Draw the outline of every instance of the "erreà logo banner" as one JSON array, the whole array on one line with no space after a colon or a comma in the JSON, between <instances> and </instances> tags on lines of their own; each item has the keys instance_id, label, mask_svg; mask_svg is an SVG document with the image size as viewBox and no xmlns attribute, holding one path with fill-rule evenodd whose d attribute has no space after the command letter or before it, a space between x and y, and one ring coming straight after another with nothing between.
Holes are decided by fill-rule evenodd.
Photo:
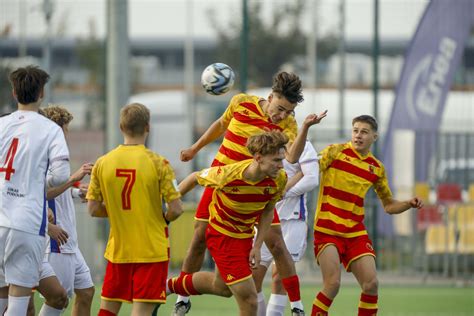
<instances>
[{"instance_id":1,"label":"erre\u00e0 logo banner","mask_svg":"<svg viewBox=\"0 0 474 316\"><path fill-rule=\"evenodd\" d=\"M385 138L382 157L390 180L392 173L393 134L397 130L411 130L418 134L435 138L441 122L447 96L455 73L458 67L471 30L474 24L474 0L457 0L453 1L439 0L431 0L428 4L406 53L403 67L398 83L389 124ZM436 149L434 145L424 149L423 159L428 159ZM423 181L427 172L418 168L416 180ZM418 162L427 167L428 161ZM421 141L417 137L416 142Z\"/></svg>"}]
</instances>

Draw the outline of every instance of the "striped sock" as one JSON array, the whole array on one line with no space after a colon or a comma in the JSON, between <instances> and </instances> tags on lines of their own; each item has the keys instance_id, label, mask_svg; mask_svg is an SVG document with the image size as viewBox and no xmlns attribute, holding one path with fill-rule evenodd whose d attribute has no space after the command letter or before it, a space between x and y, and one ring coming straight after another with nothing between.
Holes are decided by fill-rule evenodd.
<instances>
[{"instance_id":1,"label":"striped sock","mask_svg":"<svg viewBox=\"0 0 474 316\"><path fill-rule=\"evenodd\" d=\"M361 295L358 308L358 315L361 316L373 316L377 315L378 307L377 303L378 299L378 295L370 295L362 293L361 294Z\"/></svg>"},{"instance_id":2,"label":"striped sock","mask_svg":"<svg viewBox=\"0 0 474 316\"><path fill-rule=\"evenodd\" d=\"M319 292L315 298L313 302L313 304L311 316L324 316L328 315L328 311L332 303L332 300L330 299L321 292Z\"/></svg>"},{"instance_id":3,"label":"striped sock","mask_svg":"<svg viewBox=\"0 0 474 316\"><path fill-rule=\"evenodd\" d=\"M198 292L194 287L192 281L193 274L186 274L182 272L180 276L170 279L168 279L168 287L171 292L174 293L184 296L197 295L202 294Z\"/></svg>"}]
</instances>

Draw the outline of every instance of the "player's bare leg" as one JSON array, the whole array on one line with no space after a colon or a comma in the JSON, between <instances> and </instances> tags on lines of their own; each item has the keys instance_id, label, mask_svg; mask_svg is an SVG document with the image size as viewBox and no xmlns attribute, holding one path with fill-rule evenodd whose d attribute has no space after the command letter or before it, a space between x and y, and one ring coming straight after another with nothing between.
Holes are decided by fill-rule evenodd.
<instances>
[{"instance_id":1,"label":"player's bare leg","mask_svg":"<svg viewBox=\"0 0 474 316\"><path fill-rule=\"evenodd\" d=\"M103 300L105 299L101 299L100 309L98 315L99 316L119 315L118 314L121 308L122 302ZM150 313L151 315L151 310Z\"/></svg>"},{"instance_id":2,"label":"player's bare leg","mask_svg":"<svg viewBox=\"0 0 474 316\"><path fill-rule=\"evenodd\" d=\"M327 315L329 307L339 291L341 278L341 267L339 255L337 248L333 245L327 245L322 251L317 258L319 262L323 280L323 290L317 294L315 300L313 301L312 314Z\"/></svg>"},{"instance_id":3,"label":"player's bare leg","mask_svg":"<svg viewBox=\"0 0 474 316\"><path fill-rule=\"evenodd\" d=\"M198 272L201 268L204 260L206 248L205 237L206 229L208 225L208 221L201 221L197 220L199 221L195 221L194 229L194 233L193 237L182 266L182 271L186 273L191 273Z\"/></svg>"},{"instance_id":4,"label":"player's bare leg","mask_svg":"<svg viewBox=\"0 0 474 316\"><path fill-rule=\"evenodd\" d=\"M257 291L255 287L254 281L251 279L245 279L247 280L230 285L229 287L236 300L239 307L239 311L240 311L239 315L244 316L257 316Z\"/></svg>"},{"instance_id":5,"label":"player's bare leg","mask_svg":"<svg viewBox=\"0 0 474 316\"><path fill-rule=\"evenodd\" d=\"M45 302L42 307L39 313L41 316L44 313L49 315L55 313L59 315L63 309L67 307L68 301L67 293L65 289L61 285L59 281L56 276L51 276L40 280L39 285L37 289L45 298Z\"/></svg>"},{"instance_id":6,"label":"player's bare leg","mask_svg":"<svg viewBox=\"0 0 474 316\"><path fill-rule=\"evenodd\" d=\"M72 309L72 316L87 316L91 315L91 307L95 291L95 290L94 286L89 288L83 289L75 289L74 291L76 295Z\"/></svg>"},{"instance_id":7,"label":"player's bare leg","mask_svg":"<svg viewBox=\"0 0 474 316\"><path fill-rule=\"evenodd\" d=\"M262 261L261 263L257 268L252 270L252 276L254 280L257 292L257 303L258 307L257 310L257 316L265 316L266 314L266 304L264 294L262 290L262 287L263 281L267 271L267 267Z\"/></svg>"},{"instance_id":8,"label":"player's bare leg","mask_svg":"<svg viewBox=\"0 0 474 316\"><path fill-rule=\"evenodd\" d=\"M147 315L151 315L154 309L157 305L156 303L135 302L134 302L132 305L132 309L131 316L138 316Z\"/></svg>"},{"instance_id":9,"label":"player's bare leg","mask_svg":"<svg viewBox=\"0 0 474 316\"><path fill-rule=\"evenodd\" d=\"M352 272L356 278L361 287L362 291L359 304L359 315L374 315L377 313L378 309L377 303L378 299L378 282L376 270L375 260L373 256L368 255L361 257L353 262L350 267Z\"/></svg>"},{"instance_id":10,"label":"player's bare leg","mask_svg":"<svg viewBox=\"0 0 474 316\"><path fill-rule=\"evenodd\" d=\"M296 274L295 264L288 250L284 241L280 225L272 225L265 238L265 243L273 256L275 264L280 274L281 279L290 300L293 314L299 315L304 315L303 309L304 310L300 295L299 280L298 276Z\"/></svg>"}]
</instances>

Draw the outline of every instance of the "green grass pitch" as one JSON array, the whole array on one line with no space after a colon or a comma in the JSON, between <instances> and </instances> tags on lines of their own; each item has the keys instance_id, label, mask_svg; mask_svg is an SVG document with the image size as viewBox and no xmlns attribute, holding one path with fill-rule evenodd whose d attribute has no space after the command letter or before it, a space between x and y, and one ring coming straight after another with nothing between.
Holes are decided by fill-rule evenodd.
<instances>
[{"instance_id":1,"label":"green grass pitch","mask_svg":"<svg viewBox=\"0 0 474 316\"><path fill-rule=\"evenodd\" d=\"M379 316L449 316L453 315L460 316L474 315L474 288L465 288L430 286L389 286L381 284L379 299ZM193 316L226 315L238 315L237 306L233 298L224 298L208 295L192 297L192 308L188 315ZM355 285L343 285L331 308L331 314L339 316L352 316L357 314L357 307L360 291ZM310 315L312 301L320 286L305 284L300 288L307 315ZM176 296L171 294L167 300L167 304L160 307L159 315L170 315ZM100 302L100 287L97 287L92 310L92 315L97 315ZM131 305L123 304L120 315L130 315ZM42 301L36 294L36 310L39 311ZM265 292L267 300L269 295L269 288L267 285ZM70 308L63 314L70 315ZM290 315L288 306L286 315Z\"/></svg>"}]
</instances>

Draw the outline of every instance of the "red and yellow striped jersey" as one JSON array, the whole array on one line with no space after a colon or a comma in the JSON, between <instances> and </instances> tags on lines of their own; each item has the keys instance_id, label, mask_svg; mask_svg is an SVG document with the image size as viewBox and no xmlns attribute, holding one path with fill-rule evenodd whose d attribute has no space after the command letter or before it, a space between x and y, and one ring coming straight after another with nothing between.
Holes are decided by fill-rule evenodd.
<instances>
[{"instance_id":1,"label":"red and yellow striped jersey","mask_svg":"<svg viewBox=\"0 0 474 316\"><path fill-rule=\"evenodd\" d=\"M222 116L224 122L227 126L223 141L211 166L225 165L252 158L246 147L247 140L250 136L258 134L268 130L277 130L281 131L287 135L290 143L294 142L297 134L297 124L293 116L289 116L277 124L273 124L263 111L259 104L260 97L243 94L237 94L231 100L226 110Z\"/></svg>"},{"instance_id":2,"label":"red and yellow striped jersey","mask_svg":"<svg viewBox=\"0 0 474 316\"><path fill-rule=\"evenodd\" d=\"M236 238L251 238L254 234L254 225L256 220L270 202L276 203L281 197L287 181L287 177L285 172L282 168L275 179L269 177L257 182L252 182L243 179L243 171L252 163L251 159L224 166L217 166L205 169L198 173L197 178L198 183L203 186L214 188L213 192L212 201L209 207L210 214L210 218L209 222L212 227L221 233Z\"/></svg>"},{"instance_id":3,"label":"red and yellow striped jersey","mask_svg":"<svg viewBox=\"0 0 474 316\"><path fill-rule=\"evenodd\" d=\"M350 238L368 234L364 225L364 197L372 185L379 198L384 201L392 197L385 171L383 164L370 153L363 158L353 147L351 142L344 144L331 145L322 151L319 163L321 175L320 188L314 226L314 230L331 235L335 235Z\"/></svg>"},{"instance_id":4,"label":"red and yellow striped jersey","mask_svg":"<svg viewBox=\"0 0 474 316\"><path fill-rule=\"evenodd\" d=\"M94 166L86 199L105 202L110 226L109 238L104 256L112 263L132 263L159 262L169 260L168 228L163 216L163 201L169 202L181 197L175 180L174 171L167 160L151 151L142 145L126 146L120 145L97 160Z\"/></svg>"}]
</instances>

